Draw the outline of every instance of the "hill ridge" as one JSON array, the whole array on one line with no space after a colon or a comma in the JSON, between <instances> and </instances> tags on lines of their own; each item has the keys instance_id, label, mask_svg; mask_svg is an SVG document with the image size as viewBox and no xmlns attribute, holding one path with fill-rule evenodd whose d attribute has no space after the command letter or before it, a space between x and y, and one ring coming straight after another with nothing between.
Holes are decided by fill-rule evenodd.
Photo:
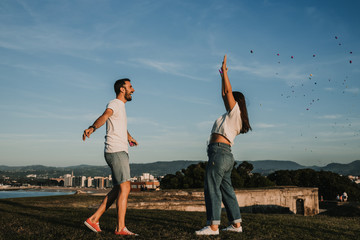
<instances>
[{"instance_id":1,"label":"hill ridge","mask_svg":"<svg viewBox=\"0 0 360 240\"><path fill-rule=\"evenodd\" d=\"M66 173L70 173L73 171L75 176L106 176L111 174L110 170L107 165L93 165L82 164L78 165L65 167L56 167L40 165L18 166L12 166L0 165L0 175L6 175L10 173L18 174L23 173L24 176L31 173L36 174L44 174L50 177L58 177ZM360 175L360 160L356 160L346 164L342 163L331 163L323 167L315 166L305 166L293 161L287 160L257 160L255 161L247 161L254 166L253 173L259 173L266 175L278 170L293 170L309 168L318 171L329 171L344 175L353 175L357 176ZM155 176L162 176L168 174L174 174L178 171L185 169L190 165L200 162L204 162L204 160L176 160L172 161L159 161L148 163L131 163L130 165L132 176L138 176L143 174L141 173L149 173ZM241 161L236 161L238 165Z\"/></svg>"}]
</instances>

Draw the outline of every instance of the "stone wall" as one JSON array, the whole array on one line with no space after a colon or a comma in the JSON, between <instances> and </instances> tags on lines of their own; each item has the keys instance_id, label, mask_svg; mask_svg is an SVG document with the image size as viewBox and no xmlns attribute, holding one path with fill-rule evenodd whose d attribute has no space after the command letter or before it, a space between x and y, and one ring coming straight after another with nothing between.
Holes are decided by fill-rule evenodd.
<instances>
[{"instance_id":1,"label":"stone wall","mask_svg":"<svg viewBox=\"0 0 360 240\"><path fill-rule=\"evenodd\" d=\"M291 213L309 216L315 215L319 213L318 189L314 188L286 187L276 187L276 188L236 190L236 195L242 212L284 213ZM143 209L158 209L167 210L190 211L205 211L204 196L203 192L199 191L162 191L131 193L128 204L128 208ZM138 195L142 193L142 197Z\"/></svg>"},{"instance_id":2,"label":"stone wall","mask_svg":"<svg viewBox=\"0 0 360 240\"><path fill-rule=\"evenodd\" d=\"M283 211L288 211L295 214L299 214L307 216L315 215L319 213L318 188L283 187L279 187L277 188L267 189L263 189L241 190L236 191L236 195L238 200L239 206L245 209L255 210L251 212L261 211L261 209L267 209L269 212L273 209L278 209Z\"/></svg>"}]
</instances>

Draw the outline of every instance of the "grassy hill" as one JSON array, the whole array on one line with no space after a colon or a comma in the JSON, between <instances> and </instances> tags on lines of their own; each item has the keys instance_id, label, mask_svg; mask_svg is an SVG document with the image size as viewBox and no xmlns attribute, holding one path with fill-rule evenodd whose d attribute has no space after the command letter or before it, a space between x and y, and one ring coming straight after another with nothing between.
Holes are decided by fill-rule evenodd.
<instances>
[{"instance_id":1,"label":"grassy hill","mask_svg":"<svg viewBox=\"0 0 360 240\"><path fill-rule=\"evenodd\" d=\"M263 214L242 214L244 232L239 235L235 233L221 233L219 237L196 237L193 232L203 227L205 223L205 213L199 212L188 212L153 210L129 210L127 212L127 227L140 235L137 239L265 239L269 240L274 239L334 239L338 240L347 239L360 239L359 216L351 217L337 217L322 215L307 217L295 215ZM102 197L83 195L10 199L0 199L0 240L6 240L37 239L35 240L62 239L123 239L113 234L116 216L115 209L111 209L103 215L100 221L103 232L98 234L92 232L83 225L83 221L94 212L94 206L100 203ZM224 228L227 221L224 213L222 219L223 224Z\"/></svg>"}]
</instances>

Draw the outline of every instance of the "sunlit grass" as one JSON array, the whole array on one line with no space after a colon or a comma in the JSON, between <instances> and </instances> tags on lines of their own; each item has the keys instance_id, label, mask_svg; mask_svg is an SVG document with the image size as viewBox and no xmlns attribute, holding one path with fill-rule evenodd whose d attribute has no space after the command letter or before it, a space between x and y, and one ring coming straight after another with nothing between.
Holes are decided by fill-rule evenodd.
<instances>
[{"instance_id":1,"label":"sunlit grass","mask_svg":"<svg viewBox=\"0 0 360 240\"><path fill-rule=\"evenodd\" d=\"M219 237L196 237L193 232L203 227L205 223L205 213L199 212L189 212L154 210L137 210L129 209L127 213L127 228L141 235L136 239L266 239L360 239L360 217L340 217L320 216L308 217L284 214L243 214L243 233L239 234L233 233L221 233ZM67 196L46 197L0 200L0 239L8 240L29 239L115 239L122 238L113 234L115 227L116 214L115 209L110 209L105 213L100 222L103 232L98 234L92 232L83 225L84 220L95 211L91 208L78 206L94 206L100 203L102 197L82 196L73 195ZM223 213L222 220L223 224L227 224L226 215Z\"/></svg>"}]
</instances>

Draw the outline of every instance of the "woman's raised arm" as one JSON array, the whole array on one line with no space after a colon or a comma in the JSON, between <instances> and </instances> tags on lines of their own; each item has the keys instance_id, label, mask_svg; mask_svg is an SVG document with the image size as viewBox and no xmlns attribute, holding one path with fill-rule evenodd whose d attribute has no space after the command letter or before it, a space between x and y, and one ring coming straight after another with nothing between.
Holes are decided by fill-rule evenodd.
<instances>
[{"instance_id":1,"label":"woman's raised arm","mask_svg":"<svg viewBox=\"0 0 360 240\"><path fill-rule=\"evenodd\" d=\"M228 112L232 110L236 103L232 92L232 88L228 77L227 71L226 60L227 62L227 57L225 54L222 64L221 70L220 72L222 80L222 96L224 103L225 107Z\"/></svg>"}]
</instances>

